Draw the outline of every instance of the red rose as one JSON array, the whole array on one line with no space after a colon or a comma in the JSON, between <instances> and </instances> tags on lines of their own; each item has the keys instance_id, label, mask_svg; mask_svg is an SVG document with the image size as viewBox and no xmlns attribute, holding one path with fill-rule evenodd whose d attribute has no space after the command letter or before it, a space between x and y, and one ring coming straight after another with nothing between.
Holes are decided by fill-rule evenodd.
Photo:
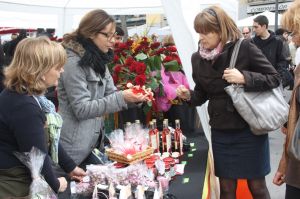
<instances>
[{"instance_id":1,"label":"red rose","mask_svg":"<svg viewBox=\"0 0 300 199\"><path fill-rule=\"evenodd\" d=\"M122 65L118 64L114 67L114 72L118 74L120 72L121 72L122 69Z\"/></svg>"},{"instance_id":2,"label":"red rose","mask_svg":"<svg viewBox=\"0 0 300 199\"><path fill-rule=\"evenodd\" d=\"M113 62L116 63L118 62L120 58L119 57L118 55L114 55Z\"/></svg>"},{"instance_id":3,"label":"red rose","mask_svg":"<svg viewBox=\"0 0 300 199\"><path fill-rule=\"evenodd\" d=\"M155 42L151 44L150 47L152 50L156 49L160 46L160 42Z\"/></svg>"},{"instance_id":4,"label":"red rose","mask_svg":"<svg viewBox=\"0 0 300 199\"><path fill-rule=\"evenodd\" d=\"M130 72L135 72L136 70L136 65L134 60L129 67Z\"/></svg>"},{"instance_id":5,"label":"red rose","mask_svg":"<svg viewBox=\"0 0 300 199\"><path fill-rule=\"evenodd\" d=\"M129 66L133 63L134 59L134 58L130 56L131 57L128 57L125 61L125 65L128 66Z\"/></svg>"},{"instance_id":6,"label":"red rose","mask_svg":"<svg viewBox=\"0 0 300 199\"><path fill-rule=\"evenodd\" d=\"M138 62L140 63L136 66L135 70L138 75L143 74L144 74L146 70L146 66L145 63L141 62Z\"/></svg>"},{"instance_id":7,"label":"red rose","mask_svg":"<svg viewBox=\"0 0 300 199\"><path fill-rule=\"evenodd\" d=\"M174 46L170 46L166 48L168 49L167 50L171 52L177 52L177 48Z\"/></svg>"},{"instance_id":8,"label":"red rose","mask_svg":"<svg viewBox=\"0 0 300 199\"><path fill-rule=\"evenodd\" d=\"M163 61L164 62L168 62L173 60L173 57L171 56L166 56Z\"/></svg>"},{"instance_id":9,"label":"red rose","mask_svg":"<svg viewBox=\"0 0 300 199\"><path fill-rule=\"evenodd\" d=\"M134 41L129 39L126 41L126 45L129 46L131 46L132 45Z\"/></svg>"},{"instance_id":10,"label":"red rose","mask_svg":"<svg viewBox=\"0 0 300 199\"><path fill-rule=\"evenodd\" d=\"M142 75L139 75L135 77L135 81L136 85L140 85L141 86L145 85L146 79L146 78L145 74L140 74Z\"/></svg>"},{"instance_id":11,"label":"red rose","mask_svg":"<svg viewBox=\"0 0 300 199\"><path fill-rule=\"evenodd\" d=\"M156 54L158 55L162 54L165 50L165 48L161 48L157 50Z\"/></svg>"},{"instance_id":12,"label":"red rose","mask_svg":"<svg viewBox=\"0 0 300 199\"><path fill-rule=\"evenodd\" d=\"M126 43L119 43L118 46L119 49L123 50L128 49L128 47Z\"/></svg>"},{"instance_id":13,"label":"red rose","mask_svg":"<svg viewBox=\"0 0 300 199\"><path fill-rule=\"evenodd\" d=\"M116 84L118 83L118 75L117 74L113 74L112 77L115 85Z\"/></svg>"}]
</instances>

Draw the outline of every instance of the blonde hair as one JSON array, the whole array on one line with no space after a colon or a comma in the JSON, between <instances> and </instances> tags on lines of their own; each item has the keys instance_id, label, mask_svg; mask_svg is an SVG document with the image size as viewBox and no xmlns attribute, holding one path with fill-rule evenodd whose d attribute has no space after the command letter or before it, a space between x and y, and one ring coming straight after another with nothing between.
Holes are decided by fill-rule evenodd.
<instances>
[{"instance_id":1,"label":"blonde hair","mask_svg":"<svg viewBox=\"0 0 300 199\"><path fill-rule=\"evenodd\" d=\"M111 16L103 10L99 9L96 9L91 11L84 15L84 16L81 20L78 27L74 32L70 33L68 33L63 36L64 42L68 43L71 40L76 40L76 37L81 36L85 38L89 38L96 35L102 30L108 25L108 24L113 23L115 27L115 21L112 16Z\"/></svg>"},{"instance_id":2,"label":"blonde hair","mask_svg":"<svg viewBox=\"0 0 300 199\"><path fill-rule=\"evenodd\" d=\"M37 38L27 38L23 40L17 45L14 56L11 63L4 71L5 79L4 83L7 88L11 90L14 90L19 93L27 93L31 95L38 95L42 94L46 91L47 87L43 79L43 77L48 71L54 67L61 68L63 67L66 61L66 53L64 49L60 44L50 40L48 37L39 37Z\"/></svg>"},{"instance_id":3,"label":"blonde hair","mask_svg":"<svg viewBox=\"0 0 300 199\"><path fill-rule=\"evenodd\" d=\"M163 39L163 40L162 42L164 46L170 46L175 45L175 43L172 35L166 35Z\"/></svg>"},{"instance_id":4,"label":"blonde hair","mask_svg":"<svg viewBox=\"0 0 300 199\"><path fill-rule=\"evenodd\" d=\"M281 19L281 23L282 27L288 30L288 31L292 31L295 32L300 33L300 0L295 0L291 5L283 14Z\"/></svg>"},{"instance_id":5,"label":"blonde hair","mask_svg":"<svg viewBox=\"0 0 300 199\"><path fill-rule=\"evenodd\" d=\"M211 33L211 32L220 34L221 38L221 42L223 46L229 41L235 41L241 37L241 34L235 23L223 9L218 6L212 6L205 9L196 16L194 22L194 28L197 33L208 34L206 33Z\"/></svg>"}]
</instances>

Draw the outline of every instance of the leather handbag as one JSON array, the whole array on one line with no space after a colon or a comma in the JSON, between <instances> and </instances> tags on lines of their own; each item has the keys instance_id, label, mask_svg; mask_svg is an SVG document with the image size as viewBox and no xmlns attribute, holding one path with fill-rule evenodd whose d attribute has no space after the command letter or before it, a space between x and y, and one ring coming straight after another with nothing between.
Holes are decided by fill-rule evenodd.
<instances>
[{"instance_id":1,"label":"leather handbag","mask_svg":"<svg viewBox=\"0 0 300 199\"><path fill-rule=\"evenodd\" d=\"M283 125L288 119L289 105L285 100L282 94L282 90L281 86L266 91L250 92L245 92L243 85L236 84L232 84L224 88L226 92L231 98L233 102L234 107L244 120L248 123L251 130L255 135L262 135L275 130L283 126ZM241 43L243 39L239 39L236 43L231 57L230 64L229 68L233 69L235 66L237 57Z\"/></svg>"}]
</instances>

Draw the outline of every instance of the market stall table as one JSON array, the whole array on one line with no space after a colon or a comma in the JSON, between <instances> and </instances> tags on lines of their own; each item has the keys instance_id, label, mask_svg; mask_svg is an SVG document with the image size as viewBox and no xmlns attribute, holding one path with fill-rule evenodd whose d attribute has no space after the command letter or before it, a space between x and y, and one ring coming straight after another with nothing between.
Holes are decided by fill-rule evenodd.
<instances>
[{"instance_id":1,"label":"market stall table","mask_svg":"<svg viewBox=\"0 0 300 199\"><path fill-rule=\"evenodd\" d=\"M169 193L173 195L178 199L186 199L184 198L193 199L198 199L202 197L202 193L205 175L207 161L208 147L208 143L203 133L198 132L188 135L188 141L191 145L190 150L186 152L180 160L183 162L185 161L186 163L184 171L184 174L180 176L176 176L175 179L170 182Z\"/></svg>"}]
</instances>

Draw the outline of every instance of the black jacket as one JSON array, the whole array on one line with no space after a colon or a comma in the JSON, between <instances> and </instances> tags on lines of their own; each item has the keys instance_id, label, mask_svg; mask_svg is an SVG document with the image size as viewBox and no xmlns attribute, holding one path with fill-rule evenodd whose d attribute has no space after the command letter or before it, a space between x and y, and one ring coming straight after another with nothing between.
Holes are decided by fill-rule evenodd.
<instances>
[{"instance_id":1,"label":"black jacket","mask_svg":"<svg viewBox=\"0 0 300 199\"><path fill-rule=\"evenodd\" d=\"M287 64L287 61L285 57L282 52L283 52L283 43L281 39L277 37L276 36L274 33L269 31L270 33L270 35L268 39L264 40L263 41L260 37L256 36L252 39L255 44L263 53L270 62L277 70L280 68L286 68Z\"/></svg>"},{"instance_id":2,"label":"black jacket","mask_svg":"<svg viewBox=\"0 0 300 199\"><path fill-rule=\"evenodd\" d=\"M195 87L191 99L191 104L196 106L204 104L209 99L208 111L210 118L210 124L213 129L218 129L222 130L231 129L241 129L247 127L248 125L237 112L233 106L231 98L224 90L225 87L229 85L222 77L223 76L223 72L229 65L230 60L234 45L234 43L232 42L225 45L223 51L214 62L203 59L198 52L194 53L192 56L193 78L195 83ZM277 87L280 83L280 77L278 73L261 52L250 40L243 40L236 62L236 68L242 72L247 83L244 85L245 91L262 91Z\"/></svg>"}]
</instances>

